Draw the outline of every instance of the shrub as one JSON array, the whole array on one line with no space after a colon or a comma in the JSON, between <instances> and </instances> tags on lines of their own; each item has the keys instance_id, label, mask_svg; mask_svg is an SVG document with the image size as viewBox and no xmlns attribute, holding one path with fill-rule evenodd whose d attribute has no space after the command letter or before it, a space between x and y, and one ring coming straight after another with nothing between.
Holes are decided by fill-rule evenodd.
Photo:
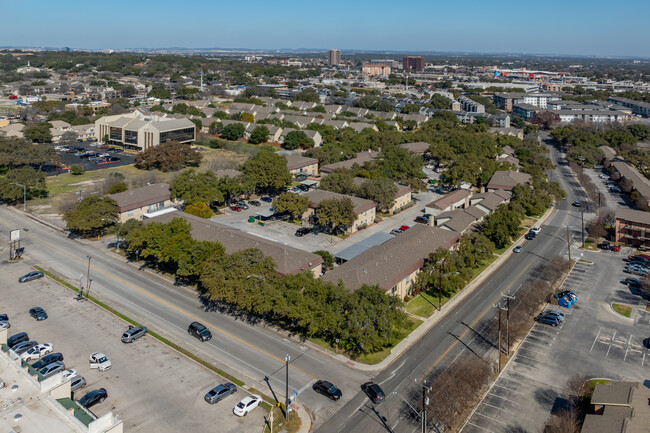
<instances>
[{"instance_id":1,"label":"shrub","mask_svg":"<svg viewBox=\"0 0 650 433\"><path fill-rule=\"evenodd\" d=\"M79 164L73 164L70 168L70 173L73 175L79 175L83 174L84 171L82 166Z\"/></svg>"}]
</instances>

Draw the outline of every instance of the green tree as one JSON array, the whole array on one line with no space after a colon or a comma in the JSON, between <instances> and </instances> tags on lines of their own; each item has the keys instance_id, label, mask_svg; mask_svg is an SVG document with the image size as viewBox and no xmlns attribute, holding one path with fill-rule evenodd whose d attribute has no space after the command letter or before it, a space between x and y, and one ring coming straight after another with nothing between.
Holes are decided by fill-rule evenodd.
<instances>
[{"instance_id":1,"label":"green tree","mask_svg":"<svg viewBox=\"0 0 650 433\"><path fill-rule=\"evenodd\" d=\"M113 194L126 191L128 190L128 187L122 182L120 182L113 185L108 189L107 194Z\"/></svg>"},{"instance_id":2,"label":"green tree","mask_svg":"<svg viewBox=\"0 0 650 433\"><path fill-rule=\"evenodd\" d=\"M172 95L168 90L166 90L163 84L153 84L151 90L147 96L154 98L161 99L171 99Z\"/></svg>"},{"instance_id":3,"label":"green tree","mask_svg":"<svg viewBox=\"0 0 650 433\"><path fill-rule=\"evenodd\" d=\"M329 227L332 232L336 231L342 226L348 227L352 225L356 219L357 216L354 210L354 205L350 198L345 197L341 199L330 199L321 201L316 209L316 213L319 223Z\"/></svg>"},{"instance_id":4,"label":"green tree","mask_svg":"<svg viewBox=\"0 0 650 433\"><path fill-rule=\"evenodd\" d=\"M295 219L301 217L309 208L310 202L308 198L294 193L281 193L275 200L274 198L273 205L277 212L287 212Z\"/></svg>"},{"instance_id":5,"label":"green tree","mask_svg":"<svg viewBox=\"0 0 650 433\"><path fill-rule=\"evenodd\" d=\"M358 190L358 195L363 198L374 201L382 211L386 212L391 209L395 202L395 195L398 189L394 182L386 178L380 178L376 179L369 179L363 182L363 183Z\"/></svg>"},{"instance_id":6,"label":"green tree","mask_svg":"<svg viewBox=\"0 0 650 433\"><path fill-rule=\"evenodd\" d=\"M349 195L355 195L357 191L357 188L354 183L354 175L350 170L344 169L335 169L329 174L321 179L320 188L329 191Z\"/></svg>"},{"instance_id":7,"label":"green tree","mask_svg":"<svg viewBox=\"0 0 650 433\"><path fill-rule=\"evenodd\" d=\"M314 254L321 256L323 259L323 266L327 269L333 269L334 264L334 260L332 254L329 252L325 250L317 250L319 251L314 251Z\"/></svg>"},{"instance_id":8,"label":"green tree","mask_svg":"<svg viewBox=\"0 0 650 433\"><path fill-rule=\"evenodd\" d=\"M437 109L449 109L451 104L451 100L446 97L439 94L432 94L430 101L425 105L430 105L429 109L430 108Z\"/></svg>"},{"instance_id":9,"label":"green tree","mask_svg":"<svg viewBox=\"0 0 650 433\"><path fill-rule=\"evenodd\" d=\"M90 196L85 198L74 208L64 214L63 218L67 225L68 229L86 236L99 234L102 229L114 224L113 221L117 219L117 205L115 201L107 197Z\"/></svg>"},{"instance_id":10,"label":"green tree","mask_svg":"<svg viewBox=\"0 0 650 433\"><path fill-rule=\"evenodd\" d=\"M252 113L244 112L245 113L241 113L240 120L244 122L253 123L255 120L254 116Z\"/></svg>"},{"instance_id":11,"label":"green tree","mask_svg":"<svg viewBox=\"0 0 650 433\"><path fill-rule=\"evenodd\" d=\"M284 140L283 147L289 150L293 150L300 147L305 148L309 148L314 147L314 141L307 136L303 131L290 131L286 136Z\"/></svg>"},{"instance_id":12,"label":"green tree","mask_svg":"<svg viewBox=\"0 0 650 433\"><path fill-rule=\"evenodd\" d=\"M239 139L243 137L245 132L245 128L243 124L237 123L233 123L223 127L221 131L221 137L228 140L234 141Z\"/></svg>"},{"instance_id":13,"label":"green tree","mask_svg":"<svg viewBox=\"0 0 650 433\"><path fill-rule=\"evenodd\" d=\"M73 175L80 175L84 173L83 166L80 164L74 164L70 166L70 173Z\"/></svg>"},{"instance_id":14,"label":"green tree","mask_svg":"<svg viewBox=\"0 0 650 433\"><path fill-rule=\"evenodd\" d=\"M320 98L316 90L315 90L311 88L307 88L296 94L292 99L295 101L315 102L319 102Z\"/></svg>"},{"instance_id":15,"label":"green tree","mask_svg":"<svg viewBox=\"0 0 650 433\"><path fill-rule=\"evenodd\" d=\"M190 204L200 202L206 203L219 202L223 201L224 197L219 188L219 181L213 172L209 170L201 172L192 168L184 170L173 179L170 185L171 198L180 198L186 203Z\"/></svg>"},{"instance_id":16,"label":"green tree","mask_svg":"<svg viewBox=\"0 0 650 433\"><path fill-rule=\"evenodd\" d=\"M49 122L41 122L37 124L29 127L28 127L23 131L23 135L27 138L35 142L39 142L39 143L52 141L52 135L50 131L51 125Z\"/></svg>"},{"instance_id":17,"label":"green tree","mask_svg":"<svg viewBox=\"0 0 650 433\"><path fill-rule=\"evenodd\" d=\"M291 183L292 177L287 168L287 160L284 156L278 155L273 152L262 150L243 164L242 169L244 174L256 188L262 191L269 191L282 189Z\"/></svg>"},{"instance_id":18,"label":"green tree","mask_svg":"<svg viewBox=\"0 0 650 433\"><path fill-rule=\"evenodd\" d=\"M207 204L203 202L196 202L185 207L184 212L202 218L208 219L212 217L213 213Z\"/></svg>"},{"instance_id":19,"label":"green tree","mask_svg":"<svg viewBox=\"0 0 650 433\"><path fill-rule=\"evenodd\" d=\"M186 166L198 166L203 156L197 151L193 149L189 143L182 143L175 141L168 141L155 146L151 147L136 155L135 162L136 167L144 169L158 169L164 172L178 170Z\"/></svg>"},{"instance_id":20,"label":"green tree","mask_svg":"<svg viewBox=\"0 0 650 433\"><path fill-rule=\"evenodd\" d=\"M267 127L263 126L257 126L252 130L249 142L253 144L259 144L268 141L269 131Z\"/></svg>"},{"instance_id":21,"label":"green tree","mask_svg":"<svg viewBox=\"0 0 650 433\"><path fill-rule=\"evenodd\" d=\"M73 144L77 142L78 137L77 133L71 130L67 130L69 131L64 132L59 141L59 144L68 146Z\"/></svg>"},{"instance_id":22,"label":"green tree","mask_svg":"<svg viewBox=\"0 0 650 433\"><path fill-rule=\"evenodd\" d=\"M29 199L47 197L48 192L47 189L45 172L37 171L31 167L25 166L23 167L8 170L5 176L0 179L0 200L10 203L22 202L24 198ZM24 185L25 188L16 184Z\"/></svg>"}]
</instances>

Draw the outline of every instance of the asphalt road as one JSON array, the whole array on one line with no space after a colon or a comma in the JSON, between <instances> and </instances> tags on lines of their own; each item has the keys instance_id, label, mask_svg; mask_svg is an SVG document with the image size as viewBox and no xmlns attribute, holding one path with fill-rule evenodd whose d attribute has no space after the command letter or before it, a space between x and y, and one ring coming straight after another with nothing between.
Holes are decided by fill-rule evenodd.
<instances>
[{"instance_id":1,"label":"asphalt road","mask_svg":"<svg viewBox=\"0 0 650 433\"><path fill-rule=\"evenodd\" d=\"M557 210L542 227L542 231L534 240L521 243L524 247L522 253L513 255L478 287L473 294L449 313L416 344L409 349L397 360L374 378L387 395L387 399L379 405L373 405L361 391L334 416L318 427L317 431L325 433L336 432L357 433L390 432L395 433L419 431L419 426L405 419L403 400L414 387L414 382L421 379L428 373L458 353L455 349L465 347L470 349L477 336L476 326L485 318L504 292L518 290L544 261L551 257L567 254L567 225L571 244L580 243L581 210L570 204L576 200L587 202L587 196L566 165L559 165L550 174L553 180L558 181L567 193L567 198L557 203ZM555 163L561 156L555 149L549 146L550 156ZM585 213L585 223L591 214Z\"/></svg>"},{"instance_id":2,"label":"asphalt road","mask_svg":"<svg viewBox=\"0 0 650 433\"><path fill-rule=\"evenodd\" d=\"M285 394L285 355L291 355L289 393L299 392L301 403L326 415L333 413L337 406L309 389L316 379L331 380L341 387L346 399L356 392L356 384L367 380L366 375L335 359L286 338L276 332L218 312L205 310L192 290L173 286L170 282L151 273L142 271L113 254L106 254L97 247L67 238L61 233L25 217L20 213L4 207L0 209L0 241L6 246L10 229L20 228L27 261L53 271L78 285L81 278L85 288L88 265L87 255L92 256L90 270L90 293L170 339L268 395L276 394L281 401ZM203 344L186 333L188 324L194 320L202 322L212 330L213 339Z\"/></svg>"}]
</instances>

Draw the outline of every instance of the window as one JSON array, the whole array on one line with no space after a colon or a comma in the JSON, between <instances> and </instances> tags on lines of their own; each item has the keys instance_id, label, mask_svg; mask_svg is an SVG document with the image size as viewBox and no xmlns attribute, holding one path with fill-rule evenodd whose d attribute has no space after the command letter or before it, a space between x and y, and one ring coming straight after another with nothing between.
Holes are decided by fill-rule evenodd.
<instances>
[{"instance_id":1,"label":"window","mask_svg":"<svg viewBox=\"0 0 650 433\"><path fill-rule=\"evenodd\" d=\"M133 210L129 210L127 213L127 216L132 217L134 216L134 212Z\"/></svg>"},{"instance_id":2,"label":"window","mask_svg":"<svg viewBox=\"0 0 650 433\"><path fill-rule=\"evenodd\" d=\"M124 130L124 136L125 134L124 142L126 143L133 144L137 144L137 131Z\"/></svg>"},{"instance_id":3,"label":"window","mask_svg":"<svg viewBox=\"0 0 650 433\"><path fill-rule=\"evenodd\" d=\"M193 140L195 137L195 127L187 128L177 130L162 132L160 134L160 144L168 141L184 141Z\"/></svg>"},{"instance_id":4,"label":"window","mask_svg":"<svg viewBox=\"0 0 650 433\"><path fill-rule=\"evenodd\" d=\"M122 128L110 127L110 133L109 137L111 141L112 140L122 141Z\"/></svg>"}]
</instances>

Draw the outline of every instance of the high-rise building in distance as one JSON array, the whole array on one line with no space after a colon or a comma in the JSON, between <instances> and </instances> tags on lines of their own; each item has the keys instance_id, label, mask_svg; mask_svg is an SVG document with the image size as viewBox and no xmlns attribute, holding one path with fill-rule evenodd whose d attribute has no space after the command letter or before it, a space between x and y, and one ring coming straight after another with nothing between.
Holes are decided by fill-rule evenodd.
<instances>
[{"instance_id":1,"label":"high-rise building in distance","mask_svg":"<svg viewBox=\"0 0 650 433\"><path fill-rule=\"evenodd\" d=\"M404 71L424 71L424 57L409 56L407 57L403 57L403 67Z\"/></svg>"},{"instance_id":2,"label":"high-rise building in distance","mask_svg":"<svg viewBox=\"0 0 650 433\"><path fill-rule=\"evenodd\" d=\"M340 50L336 49L332 49L328 50L328 65L331 66L336 66L340 64L341 62L341 54Z\"/></svg>"}]
</instances>

